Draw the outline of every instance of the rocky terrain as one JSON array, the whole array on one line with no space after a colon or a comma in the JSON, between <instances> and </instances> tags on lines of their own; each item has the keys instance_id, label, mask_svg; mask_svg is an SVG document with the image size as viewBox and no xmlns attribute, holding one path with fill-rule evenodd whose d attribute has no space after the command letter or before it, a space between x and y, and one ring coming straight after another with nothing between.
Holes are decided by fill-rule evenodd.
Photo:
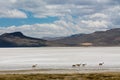
<instances>
[{"instance_id":1,"label":"rocky terrain","mask_svg":"<svg viewBox=\"0 0 120 80\"><path fill-rule=\"evenodd\" d=\"M0 47L37 47L52 46L56 47L57 46L63 47L66 46L120 46L120 28L115 28L117 29L112 29L105 31L97 31L93 33L87 34L78 34L66 37L59 38L53 39L43 40L45 39L34 38L26 36L22 33L20 32L6 33L1 35L0 38Z\"/></svg>"}]
</instances>

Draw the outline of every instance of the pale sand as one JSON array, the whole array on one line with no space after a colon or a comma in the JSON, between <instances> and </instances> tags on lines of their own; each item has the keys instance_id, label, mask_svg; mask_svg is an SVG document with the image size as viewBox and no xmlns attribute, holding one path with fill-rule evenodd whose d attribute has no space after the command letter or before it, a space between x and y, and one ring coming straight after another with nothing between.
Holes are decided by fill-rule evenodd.
<instances>
[{"instance_id":1,"label":"pale sand","mask_svg":"<svg viewBox=\"0 0 120 80\"><path fill-rule=\"evenodd\" d=\"M34 70L12 70L0 71L0 74L72 74L85 73L98 73L111 72L120 72L120 70L108 70L98 69L88 70L84 70L70 69L36 69Z\"/></svg>"}]
</instances>

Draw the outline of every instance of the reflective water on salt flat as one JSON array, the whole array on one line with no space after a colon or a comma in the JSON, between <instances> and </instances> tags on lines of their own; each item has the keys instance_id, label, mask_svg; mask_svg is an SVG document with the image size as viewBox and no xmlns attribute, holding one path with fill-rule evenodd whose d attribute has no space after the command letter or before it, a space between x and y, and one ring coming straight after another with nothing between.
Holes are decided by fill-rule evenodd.
<instances>
[{"instance_id":1,"label":"reflective water on salt flat","mask_svg":"<svg viewBox=\"0 0 120 80\"><path fill-rule=\"evenodd\" d=\"M71 67L72 64L82 63L86 63L88 68L90 66L95 66L97 67L100 62L104 62L105 63L104 66L115 68L120 68L120 47L66 47L68 48L64 47L42 47L40 48L1 48L0 51L0 70L3 69L27 69L31 68L31 65L36 64L38 64L39 68L55 68L57 67L62 68L63 66L66 67Z\"/></svg>"}]
</instances>

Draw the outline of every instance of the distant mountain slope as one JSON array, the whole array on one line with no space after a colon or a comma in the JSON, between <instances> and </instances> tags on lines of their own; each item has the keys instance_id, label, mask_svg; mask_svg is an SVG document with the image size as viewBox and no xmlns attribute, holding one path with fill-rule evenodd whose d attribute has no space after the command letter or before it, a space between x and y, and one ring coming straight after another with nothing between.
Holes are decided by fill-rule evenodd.
<instances>
[{"instance_id":1,"label":"distant mountain slope","mask_svg":"<svg viewBox=\"0 0 120 80\"><path fill-rule=\"evenodd\" d=\"M24 35L20 32L6 33L1 35L0 38L0 47L35 47L50 46L54 46L52 47L58 46L62 47L69 46L120 46L120 28L115 28L117 29L113 29L105 31L99 31L89 34L78 34L67 37L56 38L54 39L46 40L35 38L29 37Z\"/></svg>"},{"instance_id":2,"label":"distant mountain slope","mask_svg":"<svg viewBox=\"0 0 120 80\"><path fill-rule=\"evenodd\" d=\"M46 40L45 40L34 38L29 37L25 36L20 32L15 32L13 33L6 33L0 36L0 47L35 47L42 46L46 46Z\"/></svg>"},{"instance_id":3,"label":"distant mountain slope","mask_svg":"<svg viewBox=\"0 0 120 80\"><path fill-rule=\"evenodd\" d=\"M99 31L89 34L78 34L63 38L64 39L58 39L53 41L60 44L65 44L67 46L120 46L120 28L115 28L117 29L106 30L108 31Z\"/></svg>"}]
</instances>

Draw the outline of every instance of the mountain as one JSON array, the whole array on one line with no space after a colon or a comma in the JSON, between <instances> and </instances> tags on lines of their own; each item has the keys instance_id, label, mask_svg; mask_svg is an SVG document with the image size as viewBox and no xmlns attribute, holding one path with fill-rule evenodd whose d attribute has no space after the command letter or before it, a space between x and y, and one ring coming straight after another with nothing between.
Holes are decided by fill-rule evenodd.
<instances>
[{"instance_id":1,"label":"mountain","mask_svg":"<svg viewBox=\"0 0 120 80\"><path fill-rule=\"evenodd\" d=\"M87 34L78 34L67 37L60 37L59 39L59 37L52 39L50 39L50 38L46 40L37 38L34 38L26 36L20 32L7 33L0 35L0 47L40 47L51 46L55 47L56 46L60 47L71 46L120 46L120 28L115 28L117 29L112 29L105 31L97 31L93 33Z\"/></svg>"},{"instance_id":2,"label":"mountain","mask_svg":"<svg viewBox=\"0 0 120 80\"><path fill-rule=\"evenodd\" d=\"M53 40L53 42L55 42L59 44L63 44L67 46L120 46L120 28L115 28L117 29L112 29L105 31L97 31L93 33L87 34L78 34L67 37L61 39Z\"/></svg>"},{"instance_id":3,"label":"mountain","mask_svg":"<svg viewBox=\"0 0 120 80\"><path fill-rule=\"evenodd\" d=\"M48 41L45 40L34 38L29 37L25 36L20 32L15 32L11 33L6 33L1 35L0 38L0 47L35 47L46 46L46 42Z\"/></svg>"}]
</instances>

